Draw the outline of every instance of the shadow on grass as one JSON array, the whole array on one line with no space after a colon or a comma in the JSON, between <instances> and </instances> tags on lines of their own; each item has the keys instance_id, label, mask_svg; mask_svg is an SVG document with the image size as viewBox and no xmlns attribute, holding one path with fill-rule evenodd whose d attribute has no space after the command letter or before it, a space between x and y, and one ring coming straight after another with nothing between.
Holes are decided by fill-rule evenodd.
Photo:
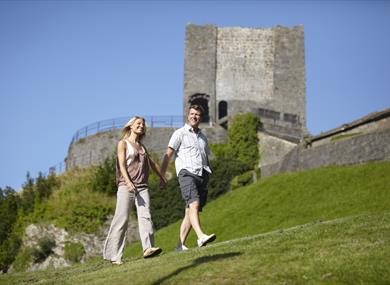
<instances>
[{"instance_id":1,"label":"shadow on grass","mask_svg":"<svg viewBox=\"0 0 390 285\"><path fill-rule=\"evenodd\" d=\"M189 265L179 268L170 274L159 279L152 283L152 285L156 285L160 284L177 275L184 271L193 267L195 267L204 263L209 262L217 261L221 259L233 257L243 254L240 252L233 252L231 253L219 254L208 256L206 256L200 257L196 259Z\"/></svg>"}]
</instances>

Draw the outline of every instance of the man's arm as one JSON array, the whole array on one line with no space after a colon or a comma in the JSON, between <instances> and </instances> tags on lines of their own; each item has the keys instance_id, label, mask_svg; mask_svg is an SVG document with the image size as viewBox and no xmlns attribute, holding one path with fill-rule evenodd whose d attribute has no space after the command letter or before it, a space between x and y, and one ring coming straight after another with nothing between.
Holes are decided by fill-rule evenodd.
<instances>
[{"instance_id":1,"label":"man's arm","mask_svg":"<svg viewBox=\"0 0 390 285\"><path fill-rule=\"evenodd\" d=\"M161 167L161 173L164 177L166 173L166 172L169 162L173 156L175 152L176 151L172 148L168 147L164 156L163 161Z\"/></svg>"}]
</instances>

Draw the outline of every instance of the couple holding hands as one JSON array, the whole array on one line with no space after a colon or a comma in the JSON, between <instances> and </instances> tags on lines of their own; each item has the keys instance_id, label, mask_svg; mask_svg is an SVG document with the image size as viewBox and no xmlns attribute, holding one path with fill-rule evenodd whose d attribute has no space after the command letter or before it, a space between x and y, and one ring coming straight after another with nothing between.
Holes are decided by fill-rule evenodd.
<instances>
[{"instance_id":1,"label":"couple holding hands","mask_svg":"<svg viewBox=\"0 0 390 285\"><path fill-rule=\"evenodd\" d=\"M179 238L176 250L181 252L189 249L184 245L190 230L194 229L198 239L197 243L199 248L216 239L216 234L207 235L203 232L200 225L199 214L206 202L208 191L207 187L208 177L211 172L208 157L210 153L206 136L200 131L199 126L203 113L202 107L198 105L193 105L188 108L187 123L172 134L160 168L151 158L141 141L146 131L145 118L135 116L122 128L123 135L117 146L116 182L118 187L115 213L104 245L103 254L104 259L118 265L122 264L122 256L126 241L126 235L129 216L131 210L135 204L137 212L140 237L143 249L143 258L155 257L162 252L161 248L154 246L154 231L150 211L150 198L148 190L148 179L150 168L160 177L160 187L164 187L167 181L165 175L170 160L174 157L176 172L178 178L183 199L186 204L184 217L180 227Z\"/></svg>"}]
</instances>

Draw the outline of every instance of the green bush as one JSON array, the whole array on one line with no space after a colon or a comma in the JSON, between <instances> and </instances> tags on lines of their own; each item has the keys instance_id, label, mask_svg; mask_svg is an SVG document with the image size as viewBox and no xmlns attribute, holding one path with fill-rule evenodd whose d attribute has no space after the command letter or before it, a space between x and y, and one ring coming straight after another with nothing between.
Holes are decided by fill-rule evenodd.
<instances>
[{"instance_id":1,"label":"green bush","mask_svg":"<svg viewBox=\"0 0 390 285\"><path fill-rule=\"evenodd\" d=\"M211 159L216 159L218 158L227 159L232 156L231 155L229 150L230 146L229 144L210 144L209 148L210 147L212 155Z\"/></svg>"},{"instance_id":2,"label":"green bush","mask_svg":"<svg viewBox=\"0 0 390 285\"><path fill-rule=\"evenodd\" d=\"M34 263L39 263L44 261L45 260L47 256L45 256L43 252L38 248L33 248L31 251L31 256Z\"/></svg>"},{"instance_id":3,"label":"green bush","mask_svg":"<svg viewBox=\"0 0 390 285\"><path fill-rule=\"evenodd\" d=\"M56 245L56 243L54 239L47 237L43 237L45 238L41 238L38 242L38 245L42 251L47 257L49 255L54 252L52 250Z\"/></svg>"},{"instance_id":4,"label":"green bush","mask_svg":"<svg viewBox=\"0 0 390 285\"><path fill-rule=\"evenodd\" d=\"M106 219L106 218L111 212L111 207L101 205L97 206L86 205L84 206L80 205L71 210L71 214L66 216L59 219L61 225L65 226L65 229L71 232L79 232L92 233L96 232Z\"/></svg>"},{"instance_id":5,"label":"green bush","mask_svg":"<svg viewBox=\"0 0 390 285\"><path fill-rule=\"evenodd\" d=\"M31 254L33 262L38 263L43 261L52 253L53 253L52 249L54 248L56 244L54 239L47 237L43 237L38 241L38 245L37 247L32 249Z\"/></svg>"},{"instance_id":6,"label":"green bush","mask_svg":"<svg viewBox=\"0 0 390 285\"><path fill-rule=\"evenodd\" d=\"M105 160L103 164L102 164L97 167L93 177L92 184L92 189L97 192L105 193L109 195L115 195L117 191L116 178L116 155L113 155Z\"/></svg>"},{"instance_id":7,"label":"green bush","mask_svg":"<svg viewBox=\"0 0 390 285\"><path fill-rule=\"evenodd\" d=\"M65 259L73 263L77 263L80 262L80 261L83 256L85 252L84 246L80 243L72 243L68 242L65 244L64 251L64 255Z\"/></svg>"},{"instance_id":8,"label":"green bush","mask_svg":"<svg viewBox=\"0 0 390 285\"><path fill-rule=\"evenodd\" d=\"M151 210L153 222L156 229L159 229L168 225L182 218L183 218L185 206L181 196L181 193L177 177L170 179L164 189L159 189L159 180L155 174L150 176L149 184L149 188L151 199Z\"/></svg>"},{"instance_id":9,"label":"green bush","mask_svg":"<svg viewBox=\"0 0 390 285\"><path fill-rule=\"evenodd\" d=\"M5 272L3 273L7 272L9 267L15 259L21 245L21 239L13 233L0 245L0 271Z\"/></svg>"},{"instance_id":10,"label":"green bush","mask_svg":"<svg viewBox=\"0 0 390 285\"><path fill-rule=\"evenodd\" d=\"M32 260L32 248L28 247L26 247L19 251L19 252L16 257L14 263L13 261L13 266L14 270L18 272L22 272L27 270Z\"/></svg>"},{"instance_id":11,"label":"green bush","mask_svg":"<svg viewBox=\"0 0 390 285\"><path fill-rule=\"evenodd\" d=\"M229 123L228 134L228 141L230 156L246 164L251 168L254 168L257 164L259 160L258 141L257 133L260 123L258 118L251 113L243 113L235 115Z\"/></svg>"},{"instance_id":12,"label":"green bush","mask_svg":"<svg viewBox=\"0 0 390 285\"><path fill-rule=\"evenodd\" d=\"M250 169L249 165L242 162L238 160L225 158L217 158L210 161L211 168L213 172L210 176L209 184L208 186L209 192L208 197L210 201L225 193L230 190L230 181L236 176Z\"/></svg>"},{"instance_id":13,"label":"green bush","mask_svg":"<svg viewBox=\"0 0 390 285\"><path fill-rule=\"evenodd\" d=\"M230 184L232 190L239 188L252 183L255 182L254 179L254 171L252 170L244 173L233 178L233 179Z\"/></svg>"}]
</instances>

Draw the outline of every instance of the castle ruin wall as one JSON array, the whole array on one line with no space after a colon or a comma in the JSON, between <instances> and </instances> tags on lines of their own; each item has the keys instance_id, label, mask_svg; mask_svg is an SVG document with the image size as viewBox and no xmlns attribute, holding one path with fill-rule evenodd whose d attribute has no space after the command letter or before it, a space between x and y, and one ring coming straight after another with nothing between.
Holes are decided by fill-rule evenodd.
<instances>
[{"instance_id":1,"label":"castle ruin wall","mask_svg":"<svg viewBox=\"0 0 390 285\"><path fill-rule=\"evenodd\" d=\"M103 132L83 138L71 145L68 150L67 158L65 159L66 165L66 170L70 170L76 168L82 168L101 164L108 158L112 156L116 153L116 147L121 135L119 130L110 130L112 131ZM160 160L165 153L170 137L177 128L148 128L147 133L143 140L143 143L151 154L157 156ZM209 143L226 143L226 130L219 126L210 127L202 124L201 126L202 130L206 135L208 137Z\"/></svg>"},{"instance_id":2,"label":"castle ruin wall","mask_svg":"<svg viewBox=\"0 0 390 285\"><path fill-rule=\"evenodd\" d=\"M390 129L382 129L382 130L366 133L347 138L334 141L314 147L308 148L304 145L300 145L294 148L279 162L261 167L262 178L284 172L294 172L334 165L340 166L366 163L374 161L390 161Z\"/></svg>"}]
</instances>

